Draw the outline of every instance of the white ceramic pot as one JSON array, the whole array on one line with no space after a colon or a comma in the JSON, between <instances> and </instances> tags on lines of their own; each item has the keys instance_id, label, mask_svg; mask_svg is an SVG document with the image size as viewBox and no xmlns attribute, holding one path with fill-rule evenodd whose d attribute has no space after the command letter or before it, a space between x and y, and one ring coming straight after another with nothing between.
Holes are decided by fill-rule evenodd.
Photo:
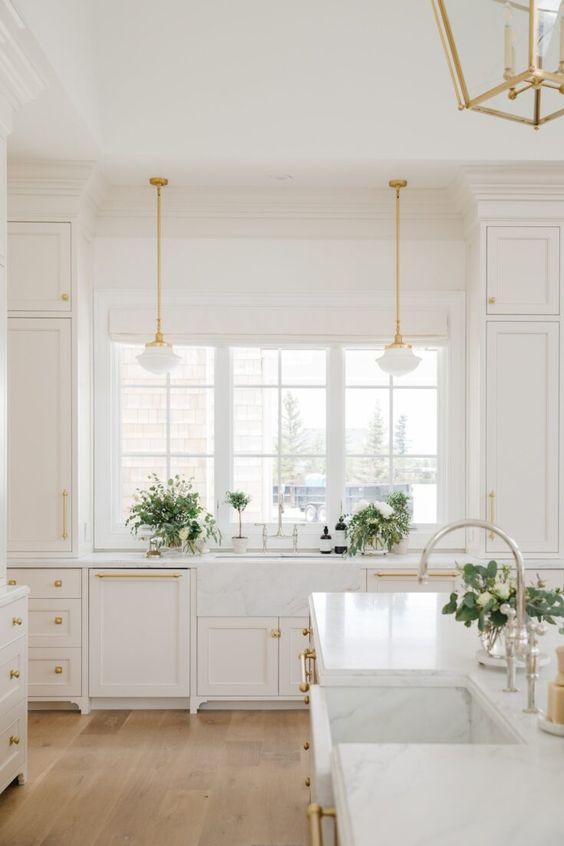
<instances>
[{"instance_id":1,"label":"white ceramic pot","mask_svg":"<svg viewBox=\"0 0 564 846\"><path fill-rule=\"evenodd\" d=\"M243 554L247 552L248 542L248 537L233 537L232 540L233 551L238 554Z\"/></svg>"}]
</instances>

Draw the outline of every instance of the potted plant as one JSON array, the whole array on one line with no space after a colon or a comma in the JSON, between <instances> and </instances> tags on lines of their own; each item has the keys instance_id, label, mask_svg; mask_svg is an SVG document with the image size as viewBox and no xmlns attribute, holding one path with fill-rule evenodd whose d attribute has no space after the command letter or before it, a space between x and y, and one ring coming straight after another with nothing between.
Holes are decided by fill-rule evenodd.
<instances>
[{"instance_id":1,"label":"potted plant","mask_svg":"<svg viewBox=\"0 0 564 846\"><path fill-rule=\"evenodd\" d=\"M353 556L359 553L366 555L371 554L381 555L388 551L404 537L409 532L409 516L405 509L396 511L394 504L394 494L390 494L385 502L377 501L370 503L365 500L359 501L355 507L352 516L348 518L347 527L348 554Z\"/></svg>"},{"instance_id":2,"label":"potted plant","mask_svg":"<svg viewBox=\"0 0 564 846\"><path fill-rule=\"evenodd\" d=\"M387 497L387 503L393 507L396 516L394 529L396 537L392 545L391 551L397 554L406 554L408 551L408 539L411 521L410 498L404 491L394 491Z\"/></svg>"},{"instance_id":3,"label":"potted plant","mask_svg":"<svg viewBox=\"0 0 564 846\"><path fill-rule=\"evenodd\" d=\"M492 560L486 565L467 563L460 569L462 584L458 591L451 593L449 601L442 609L442 614L454 614L457 621L463 622L466 627L471 627L473 623L477 623L483 648L489 657L503 659L505 655L504 630L507 623L507 616L500 610L505 603L515 608L516 600L516 583L509 566ZM555 625L561 624L564 616L564 594L561 588L547 589L541 579L537 578L536 584L525 587L526 612L529 618ZM559 632L564 633L562 627Z\"/></svg>"},{"instance_id":4,"label":"potted plant","mask_svg":"<svg viewBox=\"0 0 564 846\"><path fill-rule=\"evenodd\" d=\"M126 524L135 535L146 527L150 528L152 534L170 554L200 554L205 550L207 542L211 539L217 543L221 543L221 534L214 518L201 504L199 494L193 489L191 481L183 478L179 475L169 479L164 485L155 473L148 477L151 483L148 488L137 490Z\"/></svg>"},{"instance_id":5,"label":"potted plant","mask_svg":"<svg viewBox=\"0 0 564 846\"><path fill-rule=\"evenodd\" d=\"M233 549L235 553L241 554L247 552L248 538L242 535L242 514L251 501L251 497L243 491L227 491L226 496L226 503L230 505L238 514L238 518L239 530L237 535L232 537Z\"/></svg>"}]
</instances>

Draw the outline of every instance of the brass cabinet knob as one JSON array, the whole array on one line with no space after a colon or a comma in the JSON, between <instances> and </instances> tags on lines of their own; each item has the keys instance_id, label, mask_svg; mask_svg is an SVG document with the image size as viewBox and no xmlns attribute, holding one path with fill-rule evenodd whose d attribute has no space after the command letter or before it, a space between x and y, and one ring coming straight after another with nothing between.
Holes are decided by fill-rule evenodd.
<instances>
[{"instance_id":1,"label":"brass cabinet knob","mask_svg":"<svg viewBox=\"0 0 564 846\"><path fill-rule=\"evenodd\" d=\"M63 583L61 579L56 579L54 582L54 587L58 588L62 587Z\"/></svg>"},{"instance_id":2,"label":"brass cabinet knob","mask_svg":"<svg viewBox=\"0 0 564 846\"><path fill-rule=\"evenodd\" d=\"M55 625L61 625L63 622L63 618L59 616L54 617L54 621Z\"/></svg>"},{"instance_id":3,"label":"brass cabinet knob","mask_svg":"<svg viewBox=\"0 0 564 846\"><path fill-rule=\"evenodd\" d=\"M22 618L18 617L14 617L13 619L12 617L12 624L15 626L20 626L24 623L23 622Z\"/></svg>"},{"instance_id":4,"label":"brass cabinet knob","mask_svg":"<svg viewBox=\"0 0 564 846\"><path fill-rule=\"evenodd\" d=\"M276 638L280 638L281 636L281 630L279 629L273 629L271 632L271 637Z\"/></svg>"},{"instance_id":5,"label":"brass cabinet knob","mask_svg":"<svg viewBox=\"0 0 564 846\"><path fill-rule=\"evenodd\" d=\"M305 741L303 745L304 750L307 751L308 751L310 747L310 743L307 741Z\"/></svg>"},{"instance_id":6,"label":"brass cabinet knob","mask_svg":"<svg viewBox=\"0 0 564 846\"><path fill-rule=\"evenodd\" d=\"M10 669L10 679L16 679L20 678L20 671L16 669L12 669L11 671Z\"/></svg>"},{"instance_id":7,"label":"brass cabinet knob","mask_svg":"<svg viewBox=\"0 0 564 846\"><path fill-rule=\"evenodd\" d=\"M61 674L63 673L63 669L62 666L58 665L56 666L55 667L55 671L54 669L55 674Z\"/></svg>"},{"instance_id":8,"label":"brass cabinet knob","mask_svg":"<svg viewBox=\"0 0 564 846\"><path fill-rule=\"evenodd\" d=\"M307 694L304 698L304 704L309 705L310 701L310 698Z\"/></svg>"},{"instance_id":9,"label":"brass cabinet knob","mask_svg":"<svg viewBox=\"0 0 564 846\"><path fill-rule=\"evenodd\" d=\"M20 737L16 735L11 735L9 739L9 745L19 745L20 741Z\"/></svg>"},{"instance_id":10,"label":"brass cabinet knob","mask_svg":"<svg viewBox=\"0 0 564 846\"><path fill-rule=\"evenodd\" d=\"M17 583L15 579L9 579L8 581L8 585L11 586L15 586Z\"/></svg>"},{"instance_id":11,"label":"brass cabinet knob","mask_svg":"<svg viewBox=\"0 0 564 846\"><path fill-rule=\"evenodd\" d=\"M302 635L305 637L309 637L312 633L312 632L311 628L303 628L302 631Z\"/></svg>"},{"instance_id":12,"label":"brass cabinet knob","mask_svg":"<svg viewBox=\"0 0 564 846\"><path fill-rule=\"evenodd\" d=\"M70 297L71 296L67 293L62 293L61 296L61 300L66 302L69 301Z\"/></svg>"},{"instance_id":13,"label":"brass cabinet knob","mask_svg":"<svg viewBox=\"0 0 564 846\"><path fill-rule=\"evenodd\" d=\"M305 785L306 787L310 787L311 783L311 781L309 777L306 777L305 780Z\"/></svg>"},{"instance_id":14,"label":"brass cabinet knob","mask_svg":"<svg viewBox=\"0 0 564 846\"><path fill-rule=\"evenodd\" d=\"M496 298L493 296L492 296L488 298L488 304L495 304L496 302Z\"/></svg>"}]
</instances>

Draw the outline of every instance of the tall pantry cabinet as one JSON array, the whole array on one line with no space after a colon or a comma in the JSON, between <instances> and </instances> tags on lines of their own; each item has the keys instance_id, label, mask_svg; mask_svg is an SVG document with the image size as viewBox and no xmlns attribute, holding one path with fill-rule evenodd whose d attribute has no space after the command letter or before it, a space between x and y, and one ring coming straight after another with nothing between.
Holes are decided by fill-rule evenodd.
<instances>
[{"instance_id":1,"label":"tall pantry cabinet","mask_svg":"<svg viewBox=\"0 0 564 846\"><path fill-rule=\"evenodd\" d=\"M83 379L78 367L85 368L78 356L79 313L77 305L80 296L88 296L82 276L88 245L77 225L71 221L18 221L8 223L8 518L7 533L8 551L13 557L34 555L73 556L88 547L91 534L89 483L84 483L84 468L79 475L78 454L80 444L90 441L89 401L85 402L78 392L89 388L89 371ZM89 449L82 460L89 466ZM88 343L88 338L81 337L81 344Z\"/></svg>"},{"instance_id":2,"label":"tall pantry cabinet","mask_svg":"<svg viewBox=\"0 0 564 846\"><path fill-rule=\"evenodd\" d=\"M514 538L527 556L556 557L562 554L559 496L562 447L560 429L562 369L560 365L560 296L562 273L561 225L525 220L512 222L489 220L476 223L470 242L468 318L468 514L494 522ZM469 550L490 556L508 553L507 546L492 533L470 532Z\"/></svg>"}]
</instances>

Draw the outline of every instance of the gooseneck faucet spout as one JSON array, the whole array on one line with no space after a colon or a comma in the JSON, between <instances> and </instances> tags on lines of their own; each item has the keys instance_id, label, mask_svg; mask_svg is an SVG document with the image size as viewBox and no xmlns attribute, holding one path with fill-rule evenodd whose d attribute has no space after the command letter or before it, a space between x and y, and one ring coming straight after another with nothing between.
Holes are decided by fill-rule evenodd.
<instances>
[{"instance_id":1,"label":"gooseneck faucet spout","mask_svg":"<svg viewBox=\"0 0 564 846\"><path fill-rule=\"evenodd\" d=\"M448 524L441 528L430 538L421 555L418 574L419 582L425 582L428 566L428 561L430 554L440 540L453 531L474 527L481 528L496 535L507 544L514 558L517 578L516 589L516 605L515 612L508 615L506 642L507 668L507 691L515 691L515 656L525 656L528 640L525 600L525 569L523 556L516 542L499 527L487 521L476 519L465 519Z\"/></svg>"}]
</instances>

